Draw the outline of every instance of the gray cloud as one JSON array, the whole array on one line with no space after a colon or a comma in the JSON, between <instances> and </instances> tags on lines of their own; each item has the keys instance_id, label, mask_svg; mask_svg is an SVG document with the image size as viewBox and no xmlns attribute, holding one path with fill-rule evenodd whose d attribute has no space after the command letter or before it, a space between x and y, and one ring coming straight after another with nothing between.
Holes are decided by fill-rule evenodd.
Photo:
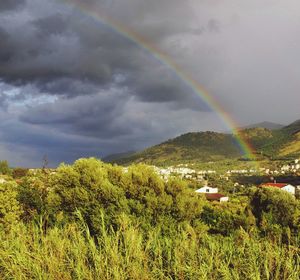
<instances>
[{"instance_id":1,"label":"gray cloud","mask_svg":"<svg viewBox=\"0 0 300 280\"><path fill-rule=\"evenodd\" d=\"M195 130L227 129L203 98L207 94L214 98L223 108L243 124L265 120L287 123L299 118L299 58L300 4L295 0L244 1L194 0L101 0L61 0L29 0L25 1L0 1L0 118L0 155L9 156L7 149L15 147L11 157L16 163L26 157L26 148L31 157L21 162L28 165L39 161L43 154L50 153L52 162L69 161L81 156L96 155L139 149L184 132ZM140 37L140 45L126 36L126 29ZM119 31L104 19L109 18L124 29ZM196 90L190 86L190 79L199 84ZM283 103L290 110L282 110ZM154 55L153 50L160 50ZM102 16L104 20L97 20Z\"/></svg>"},{"instance_id":2,"label":"gray cloud","mask_svg":"<svg viewBox=\"0 0 300 280\"><path fill-rule=\"evenodd\" d=\"M133 131L126 125L119 124L118 119L123 113L123 106L126 101L126 95L118 92L103 92L102 94L98 94L95 96L81 96L70 100L66 99L57 101L52 104L45 104L29 110L24 113L20 116L20 121L37 125L44 125L56 128L59 128L63 131L73 134L97 137L102 138L107 138L129 134Z\"/></svg>"},{"instance_id":3,"label":"gray cloud","mask_svg":"<svg viewBox=\"0 0 300 280\"><path fill-rule=\"evenodd\" d=\"M9 11L14 10L17 8L22 7L25 3L26 0L1 0L0 5L0 13Z\"/></svg>"},{"instance_id":4,"label":"gray cloud","mask_svg":"<svg viewBox=\"0 0 300 280\"><path fill-rule=\"evenodd\" d=\"M133 95L144 101L159 102L178 101L178 105L183 103L183 107L189 106L193 107L193 102L187 102L189 94L182 94L189 91L176 76L169 77L171 70L167 67L162 68L160 62L150 55L148 51L140 48L134 43L106 26L87 20L78 23L78 17L64 11L58 14L52 14L46 17L33 19L26 23L29 27L26 36L17 36L23 26L16 26L14 33L10 35L3 29L5 41L2 54L3 62L0 67L0 74L5 82L20 86L33 83L41 92L46 92L50 94L72 97L85 94L94 94L97 88L104 88L117 81L118 76L124 77L120 86L131 87Z\"/></svg>"}]
</instances>

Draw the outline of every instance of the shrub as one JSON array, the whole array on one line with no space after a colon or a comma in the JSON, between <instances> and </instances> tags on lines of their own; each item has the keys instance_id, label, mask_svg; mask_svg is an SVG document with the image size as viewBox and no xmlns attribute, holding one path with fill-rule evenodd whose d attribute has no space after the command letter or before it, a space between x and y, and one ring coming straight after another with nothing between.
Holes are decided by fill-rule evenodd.
<instances>
[{"instance_id":1,"label":"shrub","mask_svg":"<svg viewBox=\"0 0 300 280\"><path fill-rule=\"evenodd\" d=\"M0 230L4 230L6 231L11 229L19 220L20 215L21 213L21 209L18 201L17 200L17 189L15 183L9 182L7 182L3 184L0 184Z\"/></svg>"}]
</instances>

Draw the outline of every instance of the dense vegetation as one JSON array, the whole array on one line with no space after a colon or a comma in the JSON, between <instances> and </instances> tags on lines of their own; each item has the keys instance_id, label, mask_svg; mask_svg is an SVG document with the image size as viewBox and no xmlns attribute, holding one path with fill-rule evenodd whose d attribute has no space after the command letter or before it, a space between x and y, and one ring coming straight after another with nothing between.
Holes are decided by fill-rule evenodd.
<instances>
[{"instance_id":1,"label":"dense vegetation","mask_svg":"<svg viewBox=\"0 0 300 280\"><path fill-rule=\"evenodd\" d=\"M167 165L190 162L205 162L229 159L238 159L243 157L243 151L239 147L235 138L230 134L211 132L196 132L185 134L140 152L127 155L116 156L111 160L122 164L137 163L141 162L150 164L161 165ZM287 126L276 130L265 129L261 127L244 129L239 132L241 137L249 143L256 151L259 160L271 160L284 158L288 159L296 157L300 155L300 121L297 121Z\"/></svg>"},{"instance_id":2,"label":"dense vegetation","mask_svg":"<svg viewBox=\"0 0 300 280\"><path fill-rule=\"evenodd\" d=\"M290 195L279 190L249 188L228 203L209 203L202 195L195 195L194 190L185 182L176 178L171 179L167 182L162 181L152 169L144 165L134 165L125 170L118 166L113 166L92 158L78 160L72 165L63 164L56 170L37 170L29 172L19 172L16 181L11 179L0 185L0 279L281 279L300 279L300 253L299 246L300 208L299 201Z\"/></svg>"}]
</instances>

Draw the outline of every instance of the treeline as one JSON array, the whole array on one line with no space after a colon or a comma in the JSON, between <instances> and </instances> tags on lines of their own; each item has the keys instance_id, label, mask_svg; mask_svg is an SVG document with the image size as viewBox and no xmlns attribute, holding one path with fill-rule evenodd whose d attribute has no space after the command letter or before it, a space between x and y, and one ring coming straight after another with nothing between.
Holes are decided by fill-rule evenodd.
<instances>
[{"instance_id":1,"label":"treeline","mask_svg":"<svg viewBox=\"0 0 300 280\"><path fill-rule=\"evenodd\" d=\"M202 195L195 195L194 191L185 181L175 178L165 182L149 167L142 165L132 165L127 170L92 158L78 160L72 165L62 165L53 172L46 169L27 173L19 179L8 181L0 185L0 279L7 279L254 279L298 279L300 274L300 254L299 247L300 207L299 202L289 194L279 190L259 189L254 188L247 190L247 196L226 204L210 203Z\"/></svg>"}]
</instances>

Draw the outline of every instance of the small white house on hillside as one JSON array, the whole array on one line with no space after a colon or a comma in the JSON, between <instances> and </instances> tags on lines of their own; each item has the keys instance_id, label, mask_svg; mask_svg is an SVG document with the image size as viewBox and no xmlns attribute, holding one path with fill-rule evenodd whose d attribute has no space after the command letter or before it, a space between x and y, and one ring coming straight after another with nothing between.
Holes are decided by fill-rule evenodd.
<instances>
[{"instance_id":1,"label":"small white house on hillside","mask_svg":"<svg viewBox=\"0 0 300 280\"><path fill-rule=\"evenodd\" d=\"M282 190L286 191L293 195L295 195L295 189L296 189L293 185L286 183L267 183L260 185L263 187L271 187L278 188Z\"/></svg>"},{"instance_id":2,"label":"small white house on hillside","mask_svg":"<svg viewBox=\"0 0 300 280\"><path fill-rule=\"evenodd\" d=\"M215 188L207 186L203 186L202 188L196 190L195 192L198 193L218 193L218 188Z\"/></svg>"}]
</instances>

